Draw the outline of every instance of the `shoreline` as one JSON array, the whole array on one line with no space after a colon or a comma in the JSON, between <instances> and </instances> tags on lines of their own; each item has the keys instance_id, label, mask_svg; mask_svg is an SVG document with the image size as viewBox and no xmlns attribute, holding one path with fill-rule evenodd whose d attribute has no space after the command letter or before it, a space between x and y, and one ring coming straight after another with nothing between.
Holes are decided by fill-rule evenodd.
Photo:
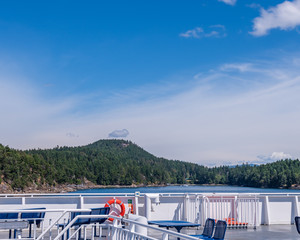
<instances>
[{"instance_id":1,"label":"shoreline","mask_svg":"<svg viewBox=\"0 0 300 240\"><path fill-rule=\"evenodd\" d=\"M45 186L39 187L35 186L27 187L23 190L13 190L6 184L1 183L0 186L0 194L26 194L35 193L39 194L48 193L70 193L75 192L79 190L95 189L116 188L114 189L129 188L139 188L156 187L179 186L185 185L190 186L229 186L225 184L153 184L147 185L143 184L121 185L97 185L92 183L80 184L79 185L73 184L64 184L56 186Z\"/></svg>"},{"instance_id":2,"label":"shoreline","mask_svg":"<svg viewBox=\"0 0 300 240\"><path fill-rule=\"evenodd\" d=\"M12 190L9 185L1 183L0 186L0 194L27 194L34 193L38 194L49 193L70 193L75 192L80 190L97 189L116 188L114 189L129 188L139 188L156 187L179 186L223 186L242 187L246 186L236 186L225 184L155 184L147 185L143 184L121 185L97 185L92 183L80 184L79 185L73 184L64 184L56 186L45 186L39 187L35 186L27 187L23 190ZM269 188L272 189L300 190L300 185L294 185L289 188L279 187L281 188ZM256 188L259 189L266 189L264 188ZM254 188L253 186L249 188Z\"/></svg>"},{"instance_id":3,"label":"shoreline","mask_svg":"<svg viewBox=\"0 0 300 240\"><path fill-rule=\"evenodd\" d=\"M79 190L96 189L114 188L118 189L123 188L128 188L149 187L161 187L168 186L170 185L160 184L156 184L146 185L142 184L134 185L136 184L128 185L98 185L90 183L86 184L78 184L80 185L72 184L64 184L56 186L47 186L37 187L35 186L27 187L23 190L13 190L9 185L1 183L0 186L0 194L20 194L41 193L67 193L74 192Z\"/></svg>"}]
</instances>

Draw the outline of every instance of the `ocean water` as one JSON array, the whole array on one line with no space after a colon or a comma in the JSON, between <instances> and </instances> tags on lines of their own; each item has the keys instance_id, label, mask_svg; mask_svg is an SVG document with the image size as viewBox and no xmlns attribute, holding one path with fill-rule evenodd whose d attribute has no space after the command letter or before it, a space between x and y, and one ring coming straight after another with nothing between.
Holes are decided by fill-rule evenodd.
<instances>
[{"instance_id":1,"label":"ocean water","mask_svg":"<svg viewBox=\"0 0 300 240\"><path fill-rule=\"evenodd\" d=\"M206 192L211 193L300 193L300 190L281 189L259 188L242 187L234 186L209 186L197 185L199 186L191 185L193 186L187 185L182 185L178 186L169 186L151 187L121 188L106 188L92 189L80 190L73 193L132 193L136 192L145 193L202 193Z\"/></svg>"}]
</instances>

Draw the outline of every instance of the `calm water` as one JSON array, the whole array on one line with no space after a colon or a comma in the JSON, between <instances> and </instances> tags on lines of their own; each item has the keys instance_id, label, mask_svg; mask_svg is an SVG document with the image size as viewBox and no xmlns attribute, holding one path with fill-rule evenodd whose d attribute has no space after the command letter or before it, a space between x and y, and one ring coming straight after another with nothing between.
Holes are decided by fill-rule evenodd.
<instances>
[{"instance_id":1,"label":"calm water","mask_svg":"<svg viewBox=\"0 0 300 240\"><path fill-rule=\"evenodd\" d=\"M251 188L247 187L225 186L167 186L163 187L148 187L126 188L109 188L91 189L76 191L76 193L133 193L137 191L144 193L189 193L194 192L200 193L204 192L227 193L300 193L300 190L276 189L271 189Z\"/></svg>"}]
</instances>

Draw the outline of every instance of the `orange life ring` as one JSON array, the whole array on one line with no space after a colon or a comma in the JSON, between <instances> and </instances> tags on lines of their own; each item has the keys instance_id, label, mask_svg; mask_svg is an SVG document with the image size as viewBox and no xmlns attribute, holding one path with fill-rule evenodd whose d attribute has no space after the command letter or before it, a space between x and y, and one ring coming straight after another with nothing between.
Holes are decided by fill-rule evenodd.
<instances>
[{"instance_id":1,"label":"orange life ring","mask_svg":"<svg viewBox=\"0 0 300 240\"><path fill-rule=\"evenodd\" d=\"M123 202L121 200L113 198L114 199L109 200L105 205L105 207L110 207L110 211L109 215L110 214L112 209L111 205L116 204L118 204L120 206L121 210L119 214L120 215L115 215L118 216L124 216L125 212L125 206ZM115 219L111 218L108 218L109 221L113 221Z\"/></svg>"}]
</instances>

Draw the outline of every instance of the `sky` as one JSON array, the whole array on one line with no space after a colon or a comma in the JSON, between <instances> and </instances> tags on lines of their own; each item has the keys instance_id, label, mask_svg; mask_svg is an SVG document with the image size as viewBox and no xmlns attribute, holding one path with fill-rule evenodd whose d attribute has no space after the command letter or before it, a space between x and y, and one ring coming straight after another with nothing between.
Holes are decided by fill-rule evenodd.
<instances>
[{"instance_id":1,"label":"sky","mask_svg":"<svg viewBox=\"0 0 300 240\"><path fill-rule=\"evenodd\" d=\"M208 166L248 163L265 163L287 158L295 159L300 157L299 141L300 123L300 0L232 0L100 1L11 1L0 1L0 143L15 149L52 148L57 146L81 146L103 139L123 139L130 140L156 156L197 163Z\"/></svg>"}]
</instances>

